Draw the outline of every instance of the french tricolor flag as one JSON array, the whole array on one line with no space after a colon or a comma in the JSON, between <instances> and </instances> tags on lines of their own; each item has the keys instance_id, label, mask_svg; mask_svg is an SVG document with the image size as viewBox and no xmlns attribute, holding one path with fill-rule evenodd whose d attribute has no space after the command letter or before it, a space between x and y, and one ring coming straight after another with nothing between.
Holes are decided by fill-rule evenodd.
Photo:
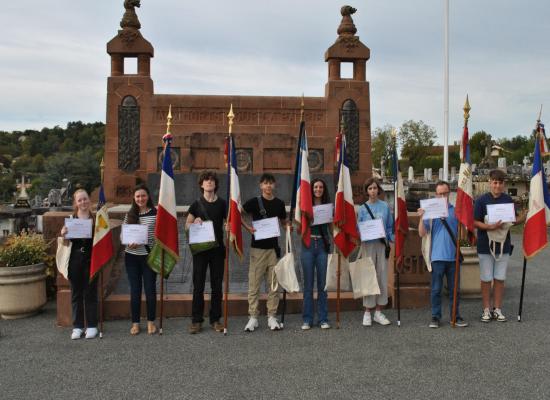
<instances>
[{"instance_id":1,"label":"french tricolor flag","mask_svg":"<svg viewBox=\"0 0 550 400\"><path fill-rule=\"evenodd\" d=\"M526 258L531 258L547 246L548 242L547 231L547 225L550 225L550 196L542 164L540 141L536 139L535 144L534 160L531 180L530 184L529 207L523 235L523 250Z\"/></svg>"},{"instance_id":2,"label":"french tricolor flag","mask_svg":"<svg viewBox=\"0 0 550 400\"><path fill-rule=\"evenodd\" d=\"M243 252L242 229L242 221L241 216L242 212L242 208L239 182L237 172L237 166L235 145L233 136L229 134L228 141L229 169L229 208L227 221L229 225L229 238L237 254L242 258Z\"/></svg>"},{"instance_id":3,"label":"french tricolor flag","mask_svg":"<svg viewBox=\"0 0 550 400\"><path fill-rule=\"evenodd\" d=\"M473 182L470 155L469 136L467 124L465 125L461 145L461 162L458 181L456 205L456 216L459 222L465 226L469 232L474 233L473 202Z\"/></svg>"},{"instance_id":4,"label":"french tricolor flag","mask_svg":"<svg viewBox=\"0 0 550 400\"><path fill-rule=\"evenodd\" d=\"M100 270L104 267L113 256L114 252L112 242L112 235L104 191L103 184L101 184L99 194L98 208L95 220L95 228L90 269L90 281L92 281Z\"/></svg>"},{"instance_id":5,"label":"french tricolor flag","mask_svg":"<svg viewBox=\"0 0 550 400\"><path fill-rule=\"evenodd\" d=\"M343 256L347 258L357 245L359 241L359 234L357 230L357 224L351 184L350 173L346 158L346 144L345 135L342 135L340 145L338 164L338 181L334 213L334 243L339 249Z\"/></svg>"},{"instance_id":6,"label":"french tricolor flag","mask_svg":"<svg viewBox=\"0 0 550 400\"><path fill-rule=\"evenodd\" d=\"M310 224L313 218L313 211L309 168L308 161L308 151L307 140L304 120L300 125L300 132L299 145L297 157L297 167L295 172L296 198L296 204L295 208L294 219L297 223L299 228L298 231L301 234L303 243L308 247L310 246L311 236Z\"/></svg>"},{"instance_id":7,"label":"french tricolor flag","mask_svg":"<svg viewBox=\"0 0 550 400\"><path fill-rule=\"evenodd\" d=\"M160 273L166 277L170 274L179 258L178 235L174 178L170 149L172 138L172 134L168 131L163 137L164 147L164 154L160 181L159 198L155 228L155 244L149 255L148 260L149 265L155 272ZM171 107L167 118L171 121Z\"/></svg>"}]
</instances>

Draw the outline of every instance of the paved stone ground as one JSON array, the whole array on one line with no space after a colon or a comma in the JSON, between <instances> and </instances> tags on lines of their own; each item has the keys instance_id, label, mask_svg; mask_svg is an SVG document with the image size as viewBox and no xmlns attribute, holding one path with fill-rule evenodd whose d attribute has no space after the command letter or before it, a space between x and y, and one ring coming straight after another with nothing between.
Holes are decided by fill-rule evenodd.
<instances>
[{"instance_id":1,"label":"paved stone ground","mask_svg":"<svg viewBox=\"0 0 550 400\"><path fill-rule=\"evenodd\" d=\"M55 328L55 305L50 303L42 314L28 319L0 322L0 399L246 399L250 398L351 399L546 399L550 397L550 346L549 325L550 248L529 263L522 324L516 322L521 278L521 237L514 236L516 251L510 264L504 310L509 319L506 323L493 322L486 324L479 322L480 300L462 302L462 315L472 323L467 329L452 329L446 324L438 330L428 329L429 309L403 310L401 326L363 328L360 312L343 313L341 329L300 331L300 315L288 315L285 331L269 332L263 318L259 332L246 334L242 331L246 317L230 318L230 333L225 337L208 329L198 335L191 336L185 332L190 319L172 319L165 321L165 334L161 337L143 335L129 337L129 321L107 322L103 340L69 340L70 329ZM390 309L387 314L395 322L396 312Z\"/></svg>"}]
</instances>

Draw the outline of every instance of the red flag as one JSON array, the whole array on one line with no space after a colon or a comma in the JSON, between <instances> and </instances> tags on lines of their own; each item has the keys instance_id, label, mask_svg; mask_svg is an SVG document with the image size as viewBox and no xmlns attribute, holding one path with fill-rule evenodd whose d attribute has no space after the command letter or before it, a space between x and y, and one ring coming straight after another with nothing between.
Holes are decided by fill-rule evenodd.
<instances>
[{"instance_id":1,"label":"red flag","mask_svg":"<svg viewBox=\"0 0 550 400\"><path fill-rule=\"evenodd\" d=\"M394 169L395 185L394 189L395 199L394 212L395 222L394 226L395 232L395 258L398 265L401 261L404 253L404 248L405 238L409 230L407 210L403 182L400 170L398 164L397 149L395 149L393 157L394 165Z\"/></svg>"},{"instance_id":2,"label":"red flag","mask_svg":"<svg viewBox=\"0 0 550 400\"><path fill-rule=\"evenodd\" d=\"M334 243L340 250L343 255L347 258L357 245L359 241L359 234L357 230L357 224L351 184L350 173L345 154L346 144L344 135L342 135L341 146L340 145L338 164L338 183L335 201L334 220Z\"/></svg>"},{"instance_id":3,"label":"red flag","mask_svg":"<svg viewBox=\"0 0 550 400\"><path fill-rule=\"evenodd\" d=\"M95 220L95 228L92 252L91 256L90 275L90 281L95 278L96 274L107 264L114 254L112 242L112 233L110 229L110 224L103 187L101 184L99 194L98 209Z\"/></svg>"},{"instance_id":4,"label":"red flag","mask_svg":"<svg viewBox=\"0 0 550 400\"><path fill-rule=\"evenodd\" d=\"M461 146L461 162L458 182L455 214L459 222L463 224L472 235L474 231L473 202L473 182L470 158L469 137L468 128L466 124L464 128Z\"/></svg>"}]
</instances>

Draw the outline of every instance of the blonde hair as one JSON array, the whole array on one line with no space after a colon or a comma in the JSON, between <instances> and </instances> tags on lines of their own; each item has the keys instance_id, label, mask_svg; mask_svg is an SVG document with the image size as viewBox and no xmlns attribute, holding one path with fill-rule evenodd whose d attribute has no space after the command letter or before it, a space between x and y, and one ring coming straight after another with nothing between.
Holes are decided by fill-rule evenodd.
<instances>
[{"instance_id":1,"label":"blonde hair","mask_svg":"<svg viewBox=\"0 0 550 400\"><path fill-rule=\"evenodd\" d=\"M89 200L90 197L88 193L85 189L79 188L73 194L73 216L78 216L78 208L76 204L76 196L80 193L85 193ZM92 217L92 213L90 209L88 210L89 216L91 219Z\"/></svg>"}]
</instances>

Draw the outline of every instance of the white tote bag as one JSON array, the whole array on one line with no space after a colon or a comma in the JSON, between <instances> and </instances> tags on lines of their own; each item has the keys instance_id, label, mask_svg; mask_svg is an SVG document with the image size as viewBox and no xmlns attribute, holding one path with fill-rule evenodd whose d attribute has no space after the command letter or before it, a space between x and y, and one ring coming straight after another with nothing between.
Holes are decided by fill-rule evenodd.
<instances>
[{"instance_id":1,"label":"white tote bag","mask_svg":"<svg viewBox=\"0 0 550 400\"><path fill-rule=\"evenodd\" d=\"M68 270L70 255L71 253L72 243L70 240L66 240L62 237L58 237L57 240L56 263L58 271L62 274L65 279L68 279Z\"/></svg>"},{"instance_id":2,"label":"white tote bag","mask_svg":"<svg viewBox=\"0 0 550 400\"><path fill-rule=\"evenodd\" d=\"M378 283L374 264L371 258L365 254L365 248L362 244L357 259L349 264L349 268L353 290L353 298L355 299L371 295L379 295L380 291Z\"/></svg>"},{"instance_id":3,"label":"white tote bag","mask_svg":"<svg viewBox=\"0 0 550 400\"><path fill-rule=\"evenodd\" d=\"M326 282L325 291L337 291L337 280L338 258L338 252L333 253L328 255L327 266ZM351 291L351 286L349 268L349 262L347 258L340 256L340 290L345 291Z\"/></svg>"},{"instance_id":4,"label":"white tote bag","mask_svg":"<svg viewBox=\"0 0 550 400\"><path fill-rule=\"evenodd\" d=\"M294 256L292 249L290 227L287 227L286 238L286 253L278 262L274 267L274 271L276 278L276 282L272 282L272 290L277 290L277 281L288 293L298 292L300 290L296 274Z\"/></svg>"}]
</instances>

